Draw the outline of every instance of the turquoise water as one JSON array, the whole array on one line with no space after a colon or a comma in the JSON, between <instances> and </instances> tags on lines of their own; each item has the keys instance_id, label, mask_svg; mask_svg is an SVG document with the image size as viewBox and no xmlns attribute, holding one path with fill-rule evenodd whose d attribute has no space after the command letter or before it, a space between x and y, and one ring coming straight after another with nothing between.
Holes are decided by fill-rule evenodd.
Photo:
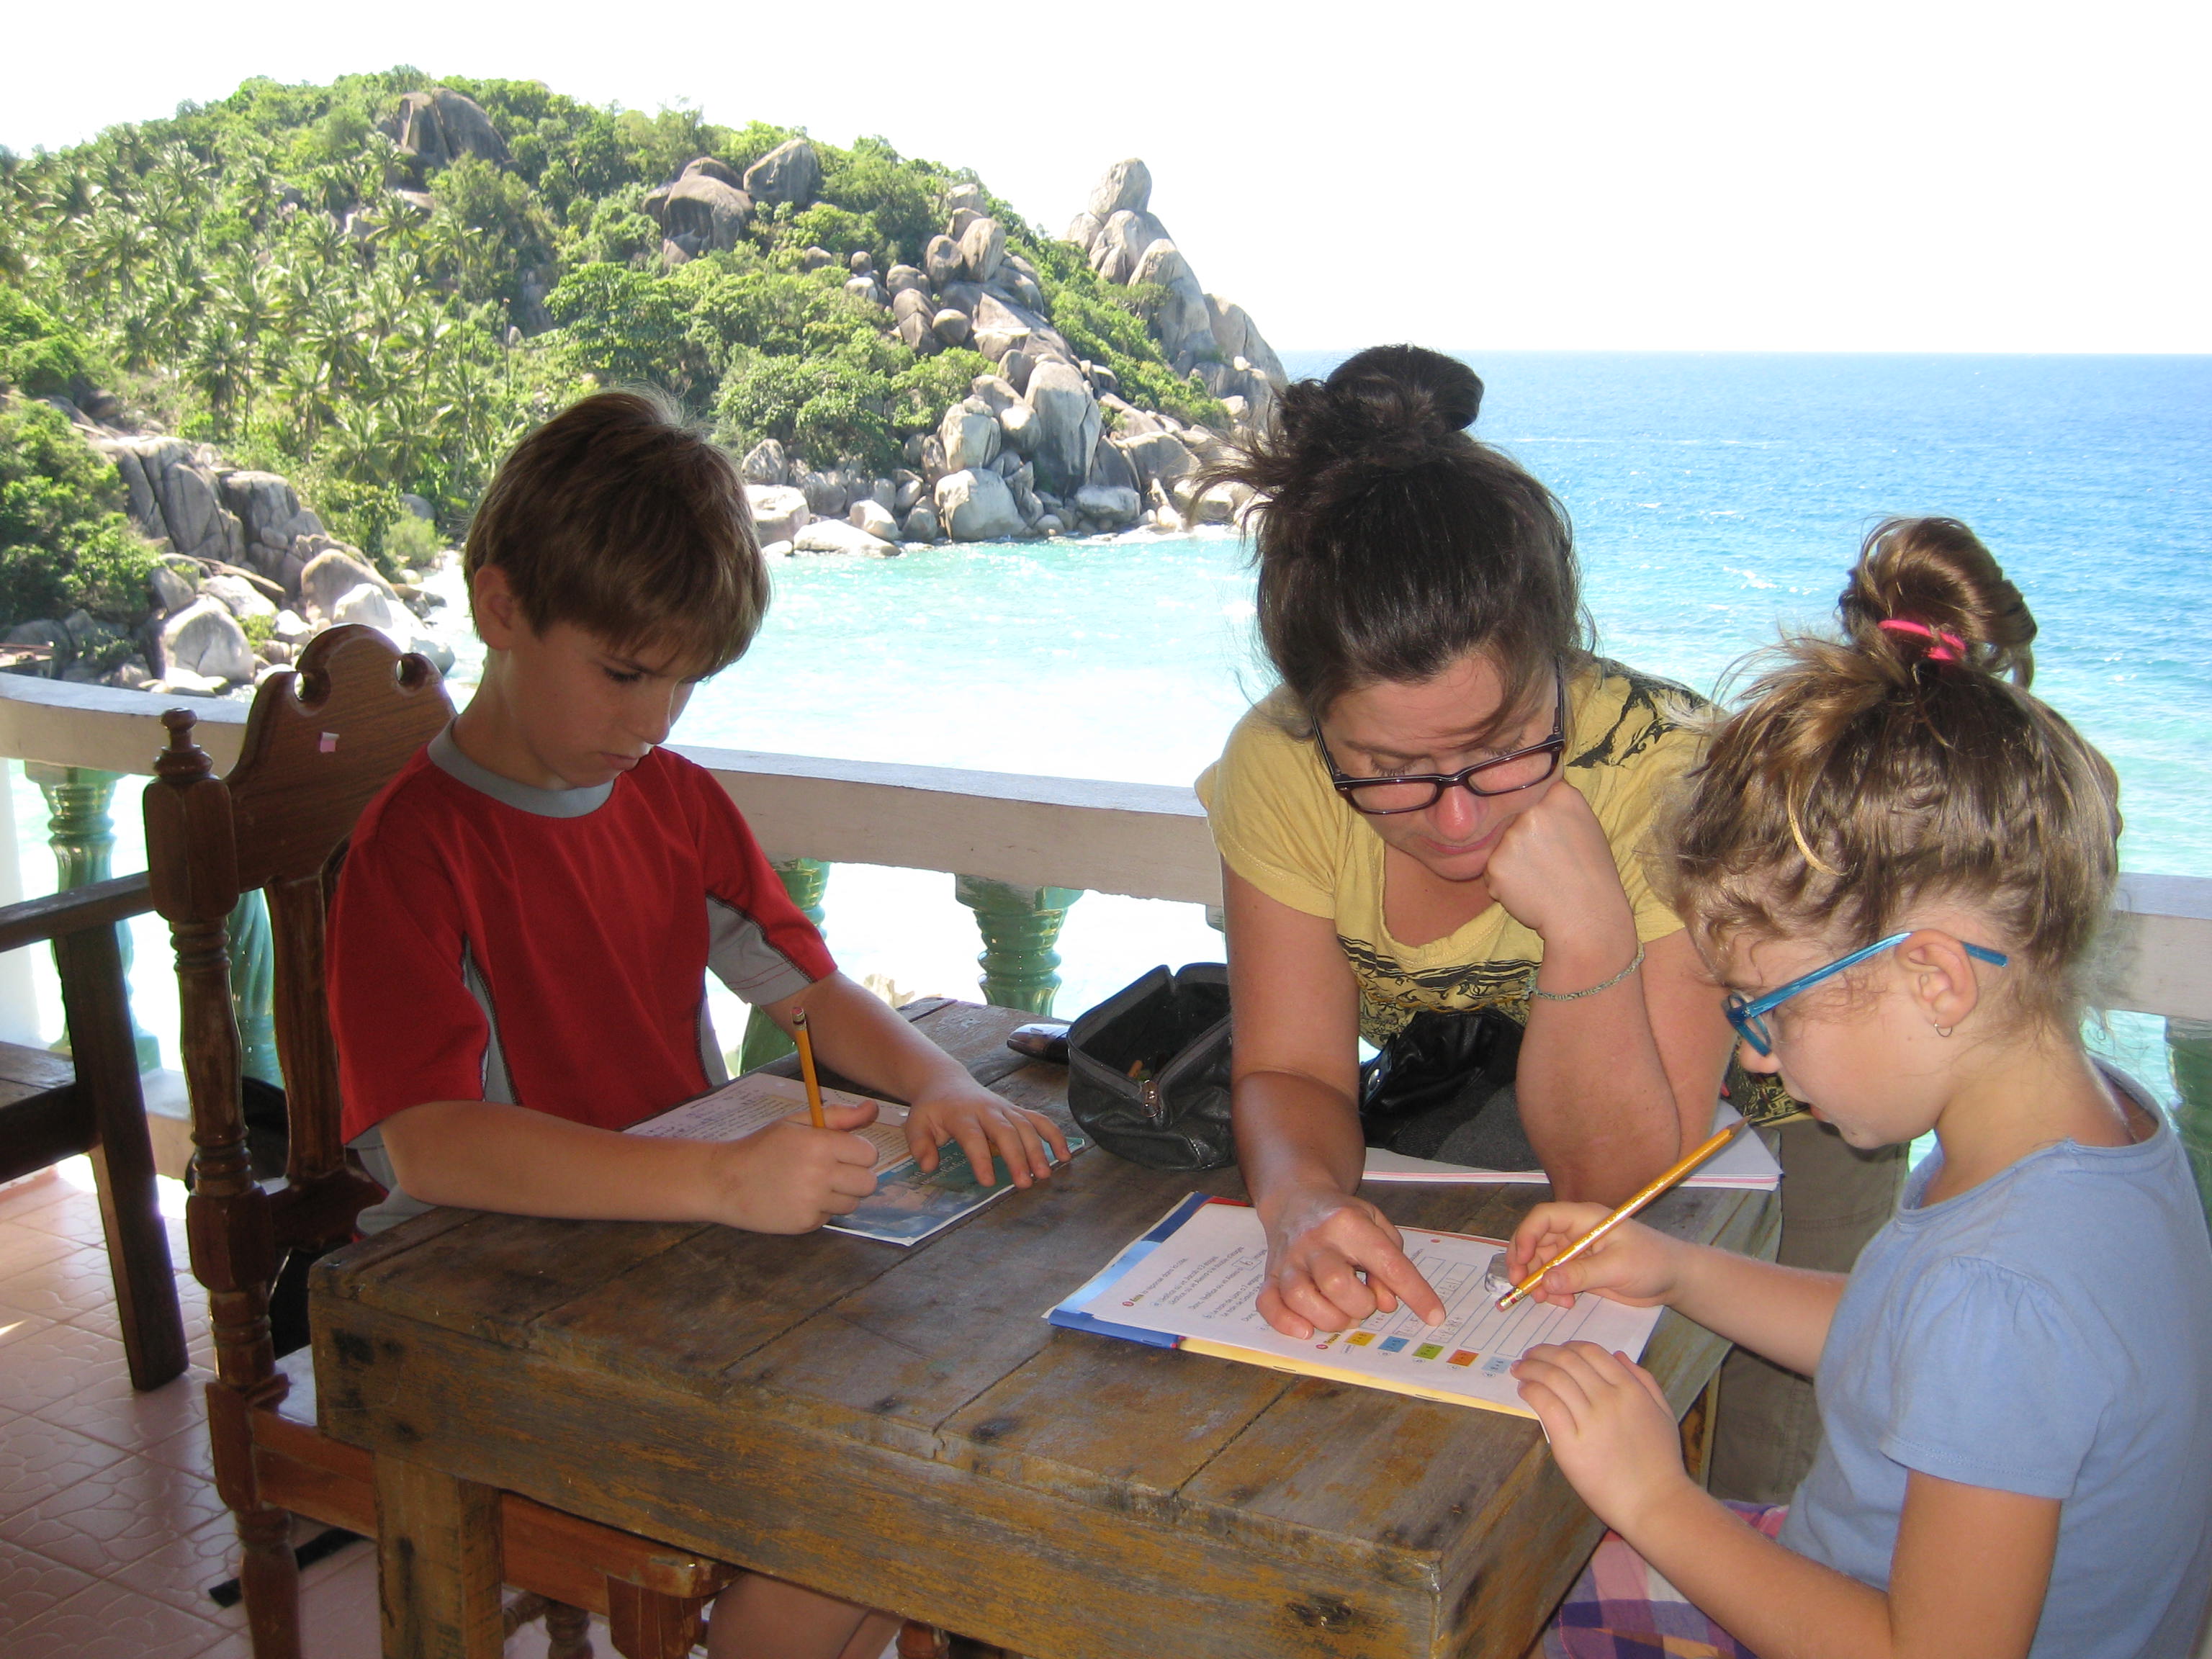
<instances>
[{"instance_id":1,"label":"turquoise water","mask_svg":"<svg viewBox=\"0 0 2212 1659\"><path fill-rule=\"evenodd\" d=\"M2212 876L2212 359L1880 357L1509 353L1470 357L1489 387L1479 433L1510 449L1560 494L1573 514L1601 648L1709 691L1729 663L1785 626L1821 619L1866 529L1888 513L1948 513L1972 523L2018 581L2041 623L2036 687L2110 754L2123 775L2127 868ZM779 565L768 625L748 658L702 689L676 734L678 742L1067 775L1188 783L1267 678L1252 648L1251 576L1240 544L1224 535L929 550L890 561L799 560ZM973 994L977 937L945 874L840 866L827 896L830 942L849 972L884 975L906 990ZM1195 907L1087 896L1069 912L1060 1011L1078 1011L1154 963L1218 957L1220 945ZM40 891L42 815L19 776L14 792L28 891ZM2118 1036L2138 1066L2157 1060L2150 1022L2121 1019ZM1293 374L1326 372L1334 356L1289 354ZM473 679L474 643L463 637L457 682ZM739 1010L722 1002L716 1017L732 1042ZM136 868L127 822L117 867Z\"/></svg>"}]
</instances>

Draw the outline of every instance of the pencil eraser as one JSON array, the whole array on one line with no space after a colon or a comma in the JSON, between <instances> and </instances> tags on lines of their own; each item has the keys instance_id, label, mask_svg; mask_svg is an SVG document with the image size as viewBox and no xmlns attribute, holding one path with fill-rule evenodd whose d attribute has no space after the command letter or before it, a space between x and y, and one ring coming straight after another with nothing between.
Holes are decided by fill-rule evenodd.
<instances>
[{"instance_id":1,"label":"pencil eraser","mask_svg":"<svg viewBox=\"0 0 2212 1659\"><path fill-rule=\"evenodd\" d=\"M1508 1253L1503 1249L1494 1254L1486 1267L1483 1282L1486 1291L1496 1297L1503 1297L1515 1290L1515 1284L1506 1273Z\"/></svg>"}]
</instances>

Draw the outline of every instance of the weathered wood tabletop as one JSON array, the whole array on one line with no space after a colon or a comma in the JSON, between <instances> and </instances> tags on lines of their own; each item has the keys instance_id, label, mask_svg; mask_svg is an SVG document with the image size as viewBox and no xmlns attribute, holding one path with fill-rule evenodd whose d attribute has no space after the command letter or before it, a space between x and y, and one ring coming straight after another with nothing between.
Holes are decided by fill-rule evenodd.
<instances>
[{"instance_id":1,"label":"weathered wood tabletop","mask_svg":"<svg viewBox=\"0 0 2212 1659\"><path fill-rule=\"evenodd\" d=\"M913 1249L835 1233L767 1237L714 1225L565 1223L441 1210L325 1259L313 1282L320 1426L378 1455L380 1488L413 1492L425 1522L404 1585L386 1584L428 1659L498 1652L495 1583L486 1648L484 1488L496 1488L1046 1659L1466 1656L1520 1659L1599 1536L1598 1524L1561 1477L1534 1421L1050 1328L1040 1316L1191 1190L1242 1195L1235 1170L1182 1176L1146 1170L1093 1148L1048 1183L1010 1195ZM921 1027L1007 1097L1065 1115L1066 1072L1007 1052L1004 1036L1030 1015L952 1002L921 1015ZM1778 1209L1767 1194L1678 1189L1644 1218L1680 1235L1771 1255ZM1368 1188L1399 1222L1503 1237L1545 1188ZM1723 1345L1670 1312L1645 1357L1679 1413L1717 1369Z\"/></svg>"}]
</instances>

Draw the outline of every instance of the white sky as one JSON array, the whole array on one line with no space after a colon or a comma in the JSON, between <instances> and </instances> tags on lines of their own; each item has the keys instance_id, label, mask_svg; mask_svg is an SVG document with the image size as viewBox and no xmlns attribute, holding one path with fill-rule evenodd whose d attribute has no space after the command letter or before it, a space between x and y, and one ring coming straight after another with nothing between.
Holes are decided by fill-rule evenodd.
<instances>
[{"instance_id":1,"label":"white sky","mask_svg":"<svg viewBox=\"0 0 2212 1659\"><path fill-rule=\"evenodd\" d=\"M904 153L969 167L1048 233L1062 230L1106 163L1140 155L1155 175L1154 205L1209 289L1243 302L1279 349L1329 348L1406 337L1439 347L2212 352L2206 265L2212 249L2212 9L2198 0L1811 4L1801 0L1457 0L1435 4L943 7L848 0L799 6L674 1L651 9L450 3L425 9L108 0L92 13L27 5L9 23L0 144L53 147L227 91L253 73L301 82L407 61L430 73L533 77L589 102L696 105L711 120L800 125L835 143L876 131Z\"/></svg>"}]
</instances>

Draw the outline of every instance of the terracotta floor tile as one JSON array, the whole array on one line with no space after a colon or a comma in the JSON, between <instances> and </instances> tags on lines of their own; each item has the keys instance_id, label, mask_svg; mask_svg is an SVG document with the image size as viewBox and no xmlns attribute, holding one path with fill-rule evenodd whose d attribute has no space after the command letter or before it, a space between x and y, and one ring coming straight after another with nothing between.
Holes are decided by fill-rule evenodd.
<instances>
[{"instance_id":1,"label":"terracotta floor tile","mask_svg":"<svg viewBox=\"0 0 2212 1659\"><path fill-rule=\"evenodd\" d=\"M196 1423L179 1433L148 1445L141 1455L208 1481L213 1482L211 1442L204 1423Z\"/></svg>"},{"instance_id":2,"label":"terracotta floor tile","mask_svg":"<svg viewBox=\"0 0 2212 1659\"><path fill-rule=\"evenodd\" d=\"M353 1547L303 1575L301 1613L305 1650L311 1659L380 1659L375 1559L372 1548ZM208 1652L204 1659L251 1659L251 1646L241 1626Z\"/></svg>"},{"instance_id":3,"label":"terracotta floor tile","mask_svg":"<svg viewBox=\"0 0 2212 1659\"><path fill-rule=\"evenodd\" d=\"M82 1248L58 1236L12 1220L0 1219L0 1284L27 1270L74 1252Z\"/></svg>"},{"instance_id":4,"label":"terracotta floor tile","mask_svg":"<svg viewBox=\"0 0 2212 1659\"><path fill-rule=\"evenodd\" d=\"M52 1202L63 1188L58 1166L51 1166L0 1186L0 1218L13 1219L18 1212L41 1207ZM88 1170L88 1159L84 1165Z\"/></svg>"},{"instance_id":5,"label":"terracotta floor tile","mask_svg":"<svg viewBox=\"0 0 2212 1659\"><path fill-rule=\"evenodd\" d=\"M17 1270L0 1280L0 1309L14 1309L63 1322L104 1311L112 1314L115 1298L113 1279L106 1251L96 1241L91 1247L75 1246L65 1254Z\"/></svg>"},{"instance_id":6,"label":"terracotta floor tile","mask_svg":"<svg viewBox=\"0 0 2212 1659\"><path fill-rule=\"evenodd\" d=\"M93 1576L0 1540L0 1637L23 1629L40 1617L98 1582Z\"/></svg>"},{"instance_id":7,"label":"terracotta floor tile","mask_svg":"<svg viewBox=\"0 0 2212 1659\"><path fill-rule=\"evenodd\" d=\"M158 1389L141 1393L131 1389L118 1344L96 1335L105 1358L94 1371L88 1370L80 1387L67 1396L33 1407L33 1413L45 1421L71 1429L134 1452L168 1439L187 1429L204 1425L204 1389L211 1374L196 1365ZM0 1348L0 1378L5 1378L7 1350Z\"/></svg>"},{"instance_id":8,"label":"terracotta floor tile","mask_svg":"<svg viewBox=\"0 0 2212 1659\"><path fill-rule=\"evenodd\" d=\"M191 1363L211 1369L214 1347L213 1334L204 1300L180 1295L179 1310ZM70 1322L119 1343L121 1340L121 1321L111 1291L90 1309L59 1316ZM0 1293L0 1305L4 1305L4 1293Z\"/></svg>"},{"instance_id":9,"label":"terracotta floor tile","mask_svg":"<svg viewBox=\"0 0 2212 1659\"><path fill-rule=\"evenodd\" d=\"M28 1411L73 1392L106 1364L119 1364L122 1358L116 1344L95 1333L62 1322L22 1334L0 1346L0 1392L17 1411Z\"/></svg>"},{"instance_id":10,"label":"terracotta floor tile","mask_svg":"<svg viewBox=\"0 0 2212 1659\"><path fill-rule=\"evenodd\" d=\"M96 1470L27 1510L0 1518L0 1535L40 1554L99 1576L112 1577L124 1566L153 1554L174 1538L195 1531L227 1513L212 1487L195 1475L135 1456Z\"/></svg>"},{"instance_id":11,"label":"terracotta floor tile","mask_svg":"<svg viewBox=\"0 0 2212 1659\"><path fill-rule=\"evenodd\" d=\"M56 1493L128 1457L125 1451L76 1432L45 1424L33 1416L15 1417L0 1432L0 1516L15 1515L34 1507Z\"/></svg>"},{"instance_id":12,"label":"terracotta floor tile","mask_svg":"<svg viewBox=\"0 0 2212 1659\"><path fill-rule=\"evenodd\" d=\"M242 1610L220 1608L206 1594L213 1585L237 1576L239 1548L233 1517L226 1511L188 1532L171 1536L143 1556L108 1573L108 1579L227 1629L245 1629Z\"/></svg>"},{"instance_id":13,"label":"terracotta floor tile","mask_svg":"<svg viewBox=\"0 0 2212 1659\"><path fill-rule=\"evenodd\" d=\"M224 1638L224 1633L213 1625L113 1583L97 1583L34 1620L10 1636L9 1659L196 1659Z\"/></svg>"},{"instance_id":14,"label":"terracotta floor tile","mask_svg":"<svg viewBox=\"0 0 2212 1659\"><path fill-rule=\"evenodd\" d=\"M81 1248L105 1249L105 1235L95 1194L79 1193L64 1184L51 1201L40 1206L7 1212L5 1218L16 1224L69 1239Z\"/></svg>"},{"instance_id":15,"label":"terracotta floor tile","mask_svg":"<svg viewBox=\"0 0 2212 1659\"><path fill-rule=\"evenodd\" d=\"M0 1309L0 1351L9 1344L29 1338L61 1322L52 1318L9 1309ZM7 1373L3 1357L0 1357L0 1396L8 1399L11 1407L15 1403L15 1396L6 1385Z\"/></svg>"}]
</instances>

